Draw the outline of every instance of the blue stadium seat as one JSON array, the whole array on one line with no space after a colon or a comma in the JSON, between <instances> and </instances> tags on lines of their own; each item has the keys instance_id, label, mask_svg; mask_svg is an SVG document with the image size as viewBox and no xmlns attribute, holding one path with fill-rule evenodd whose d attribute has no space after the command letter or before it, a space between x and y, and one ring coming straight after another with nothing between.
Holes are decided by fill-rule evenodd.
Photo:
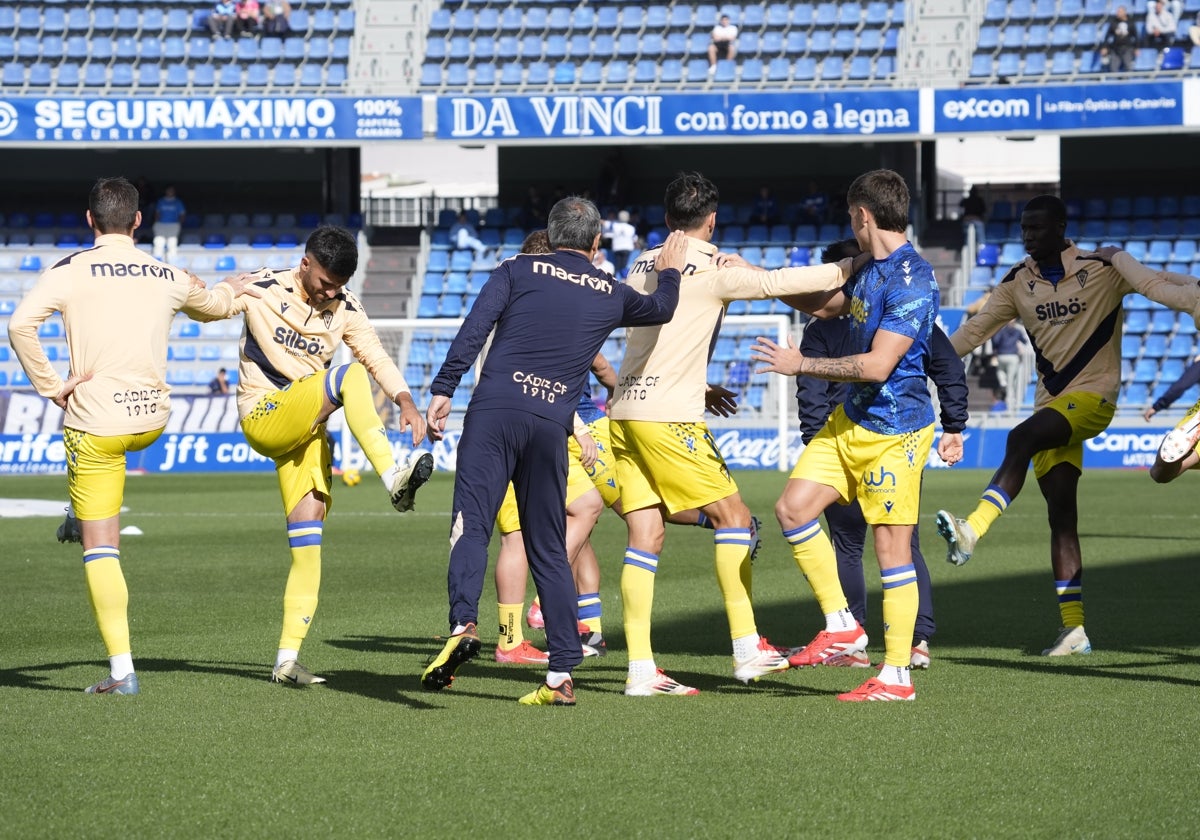
<instances>
[{"instance_id":1,"label":"blue stadium seat","mask_svg":"<svg viewBox=\"0 0 1200 840\"><path fill-rule=\"evenodd\" d=\"M180 36L184 35L190 31L192 22L192 18L190 10L186 8L181 7L169 9L166 16L164 27L166 32Z\"/></svg>"},{"instance_id":2,"label":"blue stadium seat","mask_svg":"<svg viewBox=\"0 0 1200 840\"><path fill-rule=\"evenodd\" d=\"M1029 27L1024 45L1026 50L1043 50L1047 48L1049 43L1049 28L1047 25L1037 24Z\"/></svg>"},{"instance_id":3,"label":"blue stadium seat","mask_svg":"<svg viewBox=\"0 0 1200 840\"><path fill-rule=\"evenodd\" d=\"M801 30L793 29L787 33L784 46L785 53L790 56L800 56L807 52L808 46L808 40L807 33Z\"/></svg>"},{"instance_id":4,"label":"blue stadium seat","mask_svg":"<svg viewBox=\"0 0 1200 840\"><path fill-rule=\"evenodd\" d=\"M832 2L823 2L817 5L815 13L814 22L817 27L831 28L835 27L837 20L837 4Z\"/></svg>"},{"instance_id":5,"label":"blue stadium seat","mask_svg":"<svg viewBox=\"0 0 1200 840\"><path fill-rule=\"evenodd\" d=\"M502 67L499 81L501 85L512 86L521 85L523 74L523 68L520 62L513 61L505 63Z\"/></svg>"},{"instance_id":6,"label":"blue stadium seat","mask_svg":"<svg viewBox=\"0 0 1200 840\"><path fill-rule=\"evenodd\" d=\"M241 85L243 73L241 66L235 63L233 64L226 64L221 66L218 73L218 84L222 87L237 87ZM276 69L285 67L292 71L294 77L294 69L289 65L280 64Z\"/></svg>"},{"instance_id":7,"label":"blue stadium seat","mask_svg":"<svg viewBox=\"0 0 1200 840\"><path fill-rule=\"evenodd\" d=\"M999 24L1008 18L1008 4L1007 0L987 0L984 15L984 22Z\"/></svg>"},{"instance_id":8,"label":"blue stadium seat","mask_svg":"<svg viewBox=\"0 0 1200 840\"><path fill-rule=\"evenodd\" d=\"M323 84L323 67L320 65L307 63L301 66L301 71L299 79L299 85L306 87L319 86Z\"/></svg>"},{"instance_id":9,"label":"blue stadium seat","mask_svg":"<svg viewBox=\"0 0 1200 840\"><path fill-rule=\"evenodd\" d=\"M26 74L26 69L24 64L19 62L9 62L4 65L1 73L0 71L0 85L7 87L20 87L24 85Z\"/></svg>"},{"instance_id":10,"label":"blue stadium seat","mask_svg":"<svg viewBox=\"0 0 1200 840\"><path fill-rule=\"evenodd\" d=\"M642 59L636 63L634 72L633 81L638 84L652 85L656 81L658 69L658 62L648 59Z\"/></svg>"},{"instance_id":11,"label":"blue stadium seat","mask_svg":"<svg viewBox=\"0 0 1200 840\"><path fill-rule=\"evenodd\" d=\"M153 63L143 63L138 65L137 74L137 84L139 88L156 88L163 84L162 73L160 65ZM116 86L124 83L122 68L128 68L132 77L132 65L122 64L113 64L112 69L112 84Z\"/></svg>"},{"instance_id":12,"label":"blue stadium seat","mask_svg":"<svg viewBox=\"0 0 1200 840\"><path fill-rule=\"evenodd\" d=\"M165 82L166 86L171 87L185 87L189 82L189 72L187 64L182 62L171 64L166 67Z\"/></svg>"},{"instance_id":13,"label":"blue stadium seat","mask_svg":"<svg viewBox=\"0 0 1200 840\"><path fill-rule=\"evenodd\" d=\"M215 66L211 64L198 64L192 70L192 85L197 88L210 88L215 86L216 82L216 73Z\"/></svg>"},{"instance_id":14,"label":"blue stadium seat","mask_svg":"<svg viewBox=\"0 0 1200 840\"><path fill-rule=\"evenodd\" d=\"M971 66L969 72L969 76L973 78L988 78L992 76L993 72L993 55L985 53L977 53L973 55Z\"/></svg>"},{"instance_id":15,"label":"blue stadium seat","mask_svg":"<svg viewBox=\"0 0 1200 840\"><path fill-rule=\"evenodd\" d=\"M443 8L438 8L432 14L428 25L430 34L443 34L449 32L451 24L451 13L449 9Z\"/></svg>"},{"instance_id":16,"label":"blue stadium seat","mask_svg":"<svg viewBox=\"0 0 1200 840\"><path fill-rule=\"evenodd\" d=\"M1134 65L1134 72L1149 72L1155 70L1157 65L1158 55L1157 50L1150 48L1141 48L1137 50Z\"/></svg>"},{"instance_id":17,"label":"blue stadium seat","mask_svg":"<svg viewBox=\"0 0 1200 840\"><path fill-rule=\"evenodd\" d=\"M706 58L694 58L687 61L685 81L691 84L702 84L708 80L708 74L709 64Z\"/></svg>"},{"instance_id":18,"label":"blue stadium seat","mask_svg":"<svg viewBox=\"0 0 1200 840\"><path fill-rule=\"evenodd\" d=\"M569 61L561 61L554 66L553 81L554 85L570 86L575 84L577 68L575 64Z\"/></svg>"},{"instance_id":19,"label":"blue stadium seat","mask_svg":"<svg viewBox=\"0 0 1200 840\"><path fill-rule=\"evenodd\" d=\"M329 9L316 9L312 12L311 29L311 33L315 35L323 35L327 36L332 34L335 28L335 24L336 20L333 11Z\"/></svg>"},{"instance_id":20,"label":"blue stadium seat","mask_svg":"<svg viewBox=\"0 0 1200 840\"><path fill-rule=\"evenodd\" d=\"M296 67L290 64L284 63L276 64L272 69L271 85L275 87L294 87L297 83L297 76ZM221 74L224 75L224 67ZM225 85L224 80L221 85Z\"/></svg>"},{"instance_id":21,"label":"blue stadium seat","mask_svg":"<svg viewBox=\"0 0 1200 840\"><path fill-rule=\"evenodd\" d=\"M809 41L809 53L826 54L832 49L833 36L832 31L819 29L812 32Z\"/></svg>"},{"instance_id":22,"label":"blue stadium seat","mask_svg":"<svg viewBox=\"0 0 1200 840\"><path fill-rule=\"evenodd\" d=\"M988 26L984 25L980 30L976 45L976 50L994 50L998 48L1000 44L1000 28L996 26Z\"/></svg>"},{"instance_id":23,"label":"blue stadium seat","mask_svg":"<svg viewBox=\"0 0 1200 840\"><path fill-rule=\"evenodd\" d=\"M1052 59L1050 71L1051 75L1069 75L1075 72L1075 55L1070 51L1055 53Z\"/></svg>"},{"instance_id":24,"label":"blue stadium seat","mask_svg":"<svg viewBox=\"0 0 1200 840\"><path fill-rule=\"evenodd\" d=\"M1033 77L1045 75L1047 68L1047 62L1045 53L1039 52L1027 53L1024 58L1024 62L1022 70L1023 75Z\"/></svg>"},{"instance_id":25,"label":"blue stadium seat","mask_svg":"<svg viewBox=\"0 0 1200 840\"><path fill-rule=\"evenodd\" d=\"M756 58L749 58L741 62L741 72L739 81L743 84L756 84L762 81L764 72L763 60Z\"/></svg>"},{"instance_id":26,"label":"blue stadium seat","mask_svg":"<svg viewBox=\"0 0 1200 840\"><path fill-rule=\"evenodd\" d=\"M474 76L473 81L476 86L490 87L495 85L497 80L495 63L475 64L473 71ZM469 69L464 65L453 65L448 69L452 72L447 81L451 84L460 85L466 85L465 80L460 82L460 75L457 71L461 69L464 74Z\"/></svg>"},{"instance_id":27,"label":"blue stadium seat","mask_svg":"<svg viewBox=\"0 0 1200 840\"><path fill-rule=\"evenodd\" d=\"M814 80L816 75L817 67L816 59L810 56L799 58L795 63L792 74L792 80L799 82L810 82Z\"/></svg>"},{"instance_id":28,"label":"blue stadium seat","mask_svg":"<svg viewBox=\"0 0 1200 840\"><path fill-rule=\"evenodd\" d=\"M1069 23L1055 23L1050 33L1049 45L1053 48L1058 49L1073 46L1075 37L1075 28L1073 24Z\"/></svg>"},{"instance_id":29,"label":"blue stadium seat","mask_svg":"<svg viewBox=\"0 0 1200 840\"><path fill-rule=\"evenodd\" d=\"M615 85L623 85L627 83L629 78L629 64L624 61L617 60L610 63L606 66L605 80L608 84Z\"/></svg>"},{"instance_id":30,"label":"blue stadium seat","mask_svg":"<svg viewBox=\"0 0 1200 840\"><path fill-rule=\"evenodd\" d=\"M142 11L139 24L139 32L145 35L157 35L161 33L165 27L165 14L163 10L155 6L145 6Z\"/></svg>"},{"instance_id":31,"label":"blue stadium seat","mask_svg":"<svg viewBox=\"0 0 1200 840\"><path fill-rule=\"evenodd\" d=\"M569 29L571 30L589 32L596 28L597 11L588 5L579 5L571 13ZM609 7L611 11L615 12L615 8Z\"/></svg>"},{"instance_id":32,"label":"blue stadium seat","mask_svg":"<svg viewBox=\"0 0 1200 840\"><path fill-rule=\"evenodd\" d=\"M74 87L79 85L81 81L80 70L79 65L72 63L62 63L57 66L55 73L55 84L61 87Z\"/></svg>"},{"instance_id":33,"label":"blue stadium seat","mask_svg":"<svg viewBox=\"0 0 1200 840\"><path fill-rule=\"evenodd\" d=\"M421 68L420 85L424 87L437 87L441 85L442 81L442 69L440 64L430 63L425 63Z\"/></svg>"},{"instance_id":34,"label":"blue stadium seat","mask_svg":"<svg viewBox=\"0 0 1200 840\"><path fill-rule=\"evenodd\" d=\"M309 41L306 61L313 62L323 63L329 59L330 41L325 38L314 38Z\"/></svg>"},{"instance_id":35,"label":"blue stadium seat","mask_svg":"<svg viewBox=\"0 0 1200 840\"><path fill-rule=\"evenodd\" d=\"M786 3L773 3L767 7L765 21L768 29L781 30L785 29L789 26L792 10L791 6Z\"/></svg>"}]
</instances>

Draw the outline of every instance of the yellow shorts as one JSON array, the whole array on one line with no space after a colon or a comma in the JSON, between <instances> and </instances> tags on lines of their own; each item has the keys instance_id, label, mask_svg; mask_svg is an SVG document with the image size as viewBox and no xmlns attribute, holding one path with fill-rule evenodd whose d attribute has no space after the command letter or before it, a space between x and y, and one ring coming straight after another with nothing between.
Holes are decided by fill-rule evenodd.
<instances>
[{"instance_id":1,"label":"yellow shorts","mask_svg":"<svg viewBox=\"0 0 1200 840\"><path fill-rule=\"evenodd\" d=\"M307 495L314 490L323 496L327 507L331 506L331 457L325 424L313 424L323 408L325 397L324 388L327 371L309 375L283 389L266 394L242 421L242 431L255 452L274 459L285 512L290 512Z\"/></svg>"},{"instance_id":2,"label":"yellow shorts","mask_svg":"<svg viewBox=\"0 0 1200 840\"><path fill-rule=\"evenodd\" d=\"M856 499L860 502L865 521L870 524L907 525L918 523L921 477L932 444L934 428L932 424L919 430L896 435L883 435L863 428L848 418L842 406L838 406L822 429L805 448L791 474L791 479L805 479L836 488L844 504Z\"/></svg>"},{"instance_id":3,"label":"yellow shorts","mask_svg":"<svg viewBox=\"0 0 1200 840\"><path fill-rule=\"evenodd\" d=\"M610 420L605 415L586 425L598 447L598 457L592 468L588 470L578 463L582 450L573 435L568 437L568 447L571 458L571 471L568 477L568 505L583 493L572 496L572 485L575 480L576 466L585 471L589 480L602 495L606 507L612 507L620 497L616 476L615 462L612 451Z\"/></svg>"},{"instance_id":4,"label":"yellow shorts","mask_svg":"<svg viewBox=\"0 0 1200 840\"><path fill-rule=\"evenodd\" d=\"M1042 407L1055 410L1066 418L1072 429L1072 435L1068 443L1061 447L1036 453L1033 458L1035 477L1040 478L1061 462L1071 463L1082 473L1083 442L1101 433L1110 425L1116 408L1115 404L1096 394L1087 392L1071 392L1060 396Z\"/></svg>"},{"instance_id":5,"label":"yellow shorts","mask_svg":"<svg viewBox=\"0 0 1200 840\"><path fill-rule=\"evenodd\" d=\"M64 428L64 443L66 452L69 497L77 519L91 521L107 519L118 515L121 507L126 473L126 452L144 450L158 439L164 429L117 436L100 436L70 428Z\"/></svg>"},{"instance_id":6,"label":"yellow shorts","mask_svg":"<svg viewBox=\"0 0 1200 840\"><path fill-rule=\"evenodd\" d=\"M663 504L670 513L702 507L733 495L738 490L705 422L688 423L618 420L611 424L612 447L616 461L617 483L623 508L627 512Z\"/></svg>"}]
</instances>

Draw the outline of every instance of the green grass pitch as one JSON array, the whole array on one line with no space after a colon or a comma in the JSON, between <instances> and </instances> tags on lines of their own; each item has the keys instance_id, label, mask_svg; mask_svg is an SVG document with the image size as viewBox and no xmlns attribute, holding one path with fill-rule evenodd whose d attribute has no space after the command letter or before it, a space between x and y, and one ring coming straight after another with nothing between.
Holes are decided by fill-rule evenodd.
<instances>
[{"instance_id":1,"label":"green grass pitch","mask_svg":"<svg viewBox=\"0 0 1200 840\"><path fill-rule=\"evenodd\" d=\"M711 532L671 527L657 580L654 635L658 666L702 691L700 697L625 698L619 576L625 531L607 512L597 530L609 655L576 670L577 708L526 708L514 702L545 674L491 661L495 607L490 577L481 604L484 653L444 693L423 693L418 676L446 630L445 574L452 476L438 473L419 495L415 514L395 515L373 474L356 488L339 487L326 530L321 604L301 659L330 683L303 690L268 683L289 559L273 476L130 477L123 522L145 532L122 540L134 650L143 691L139 697L87 697L81 689L105 676L107 665L86 597L78 547L55 543L56 519L0 520L0 836L55 837L114 833L136 837L412 836L503 837L1098 837L1195 836L1199 822L1200 660L1195 539L1200 528L1190 480L1159 488L1143 472L1090 471L1081 483L1087 624L1094 655L1050 660L1037 655L1059 629L1043 504L1032 481L964 568L948 567L931 519L940 506L965 516L987 482L984 471L928 472L921 529L934 580L937 617L932 669L914 676L919 698L912 704L840 704L833 698L863 680L864 672L829 668L790 671L747 687L732 680L728 631L712 567ZM820 626L819 610L773 523L754 571L759 631L781 645L805 644ZM774 473L737 474L750 507L767 521L785 477ZM63 477L0 478L0 497L64 499ZM871 653L882 653L878 582L869 580Z\"/></svg>"}]
</instances>

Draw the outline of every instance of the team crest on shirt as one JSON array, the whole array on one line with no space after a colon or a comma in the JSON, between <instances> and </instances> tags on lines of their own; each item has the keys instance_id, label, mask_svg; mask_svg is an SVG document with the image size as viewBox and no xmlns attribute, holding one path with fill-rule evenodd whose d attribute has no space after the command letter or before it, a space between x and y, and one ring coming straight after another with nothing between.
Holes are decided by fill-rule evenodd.
<instances>
[{"instance_id":1,"label":"team crest on shirt","mask_svg":"<svg viewBox=\"0 0 1200 840\"><path fill-rule=\"evenodd\" d=\"M1079 271L1076 275L1080 286L1082 289L1084 287L1088 279L1089 274L1087 270L1085 269Z\"/></svg>"},{"instance_id":2,"label":"team crest on shirt","mask_svg":"<svg viewBox=\"0 0 1200 840\"><path fill-rule=\"evenodd\" d=\"M1033 278L1028 281L1028 286L1029 292L1031 296L1034 294L1036 286L1036 282Z\"/></svg>"},{"instance_id":3,"label":"team crest on shirt","mask_svg":"<svg viewBox=\"0 0 1200 840\"><path fill-rule=\"evenodd\" d=\"M333 318L333 312L329 310L326 310L321 313L321 317L326 329L330 329Z\"/></svg>"}]
</instances>

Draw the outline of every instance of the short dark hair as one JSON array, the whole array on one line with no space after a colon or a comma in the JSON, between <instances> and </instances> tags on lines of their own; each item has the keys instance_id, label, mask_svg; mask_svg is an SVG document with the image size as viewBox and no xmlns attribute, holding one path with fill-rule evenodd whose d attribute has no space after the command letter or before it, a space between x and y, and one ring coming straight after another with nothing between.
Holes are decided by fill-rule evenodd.
<instances>
[{"instance_id":1,"label":"short dark hair","mask_svg":"<svg viewBox=\"0 0 1200 840\"><path fill-rule=\"evenodd\" d=\"M1067 210L1065 202L1057 196L1049 194L1043 194L1034 197L1024 206L1023 211L1034 212L1040 211L1044 212L1057 222L1066 223L1067 219Z\"/></svg>"},{"instance_id":2,"label":"short dark hair","mask_svg":"<svg viewBox=\"0 0 1200 840\"><path fill-rule=\"evenodd\" d=\"M593 202L580 196L573 195L562 199L555 203L548 214L547 233L551 247L586 251L591 250L601 230L601 218L598 210Z\"/></svg>"},{"instance_id":3,"label":"short dark hair","mask_svg":"<svg viewBox=\"0 0 1200 840\"><path fill-rule=\"evenodd\" d=\"M715 185L700 172L679 172L673 181L667 186L664 199L667 226L673 229L691 230L700 225L708 215L716 211L719 193Z\"/></svg>"},{"instance_id":4,"label":"short dark hair","mask_svg":"<svg viewBox=\"0 0 1200 840\"><path fill-rule=\"evenodd\" d=\"M907 229L910 197L907 185L900 173L890 170L880 169L865 173L854 180L847 191L847 204L852 207L857 205L871 211L880 230L903 233Z\"/></svg>"},{"instance_id":5,"label":"short dark hair","mask_svg":"<svg viewBox=\"0 0 1200 840\"><path fill-rule=\"evenodd\" d=\"M347 230L333 225L322 225L313 231L306 242L305 254L321 265L331 276L341 279L348 280L354 273L357 267L358 255L357 243L354 235Z\"/></svg>"},{"instance_id":6,"label":"short dark hair","mask_svg":"<svg viewBox=\"0 0 1200 840\"><path fill-rule=\"evenodd\" d=\"M857 257L863 250L855 238L850 238L831 243L822 250L821 262L826 264L840 261L844 259Z\"/></svg>"},{"instance_id":7,"label":"short dark hair","mask_svg":"<svg viewBox=\"0 0 1200 840\"><path fill-rule=\"evenodd\" d=\"M522 244L520 250L522 253L533 254L548 254L553 252L553 248L551 248L548 233L545 229L539 229L531 232L527 235Z\"/></svg>"},{"instance_id":8,"label":"short dark hair","mask_svg":"<svg viewBox=\"0 0 1200 840\"><path fill-rule=\"evenodd\" d=\"M111 177L98 179L89 193L89 208L95 228L102 234L113 233L128 233L134 229L138 212L139 200L137 188L124 177Z\"/></svg>"}]
</instances>

